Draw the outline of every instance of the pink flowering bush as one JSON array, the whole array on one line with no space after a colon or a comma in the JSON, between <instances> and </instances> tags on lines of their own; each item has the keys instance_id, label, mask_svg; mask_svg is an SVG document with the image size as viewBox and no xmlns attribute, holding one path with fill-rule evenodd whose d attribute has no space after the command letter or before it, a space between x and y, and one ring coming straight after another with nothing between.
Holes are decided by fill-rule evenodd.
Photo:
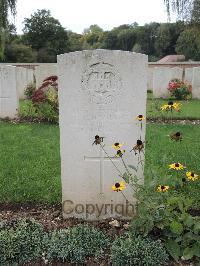
<instances>
[{"instance_id":1,"label":"pink flowering bush","mask_svg":"<svg viewBox=\"0 0 200 266\"><path fill-rule=\"evenodd\" d=\"M185 99L190 95L192 90L192 86L189 84L178 79L173 79L169 82L168 87L168 89L172 97L173 95L176 99L181 100Z\"/></svg>"}]
</instances>

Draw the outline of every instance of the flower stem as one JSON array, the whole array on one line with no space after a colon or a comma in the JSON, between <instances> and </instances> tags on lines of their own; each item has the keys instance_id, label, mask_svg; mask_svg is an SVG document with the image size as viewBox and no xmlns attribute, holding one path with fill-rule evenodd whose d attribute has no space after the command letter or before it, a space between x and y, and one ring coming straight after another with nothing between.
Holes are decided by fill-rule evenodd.
<instances>
[{"instance_id":1,"label":"flower stem","mask_svg":"<svg viewBox=\"0 0 200 266\"><path fill-rule=\"evenodd\" d=\"M130 177L132 176L132 175L129 170L123 158L121 157L122 162L125 168L125 169Z\"/></svg>"},{"instance_id":2,"label":"flower stem","mask_svg":"<svg viewBox=\"0 0 200 266\"><path fill-rule=\"evenodd\" d=\"M107 156L111 162L118 172L121 178L122 177L123 179L123 175L119 169L115 164L112 159L104 148L104 147L100 142L100 146Z\"/></svg>"}]
</instances>

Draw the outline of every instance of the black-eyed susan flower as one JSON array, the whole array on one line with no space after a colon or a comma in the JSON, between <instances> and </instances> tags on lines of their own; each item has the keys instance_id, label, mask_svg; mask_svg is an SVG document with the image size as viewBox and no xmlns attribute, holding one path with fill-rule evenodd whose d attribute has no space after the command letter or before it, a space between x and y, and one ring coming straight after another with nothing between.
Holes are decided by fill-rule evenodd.
<instances>
[{"instance_id":1,"label":"black-eyed susan flower","mask_svg":"<svg viewBox=\"0 0 200 266\"><path fill-rule=\"evenodd\" d=\"M165 104L161 106L161 109L162 111L169 110L169 108L168 104Z\"/></svg>"},{"instance_id":2,"label":"black-eyed susan flower","mask_svg":"<svg viewBox=\"0 0 200 266\"><path fill-rule=\"evenodd\" d=\"M119 150L123 145L123 144L117 142L112 145L112 146L115 150Z\"/></svg>"},{"instance_id":3,"label":"black-eyed susan flower","mask_svg":"<svg viewBox=\"0 0 200 266\"><path fill-rule=\"evenodd\" d=\"M164 185L160 185L157 187L157 191L160 192L167 192L169 188L169 186Z\"/></svg>"},{"instance_id":4,"label":"black-eyed susan flower","mask_svg":"<svg viewBox=\"0 0 200 266\"><path fill-rule=\"evenodd\" d=\"M123 191L126 187L124 182L123 181L115 183L112 187L112 190L116 192Z\"/></svg>"},{"instance_id":5,"label":"black-eyed susan flower","mask_svg":"<svg viewBox=\"0 0 200 266\"><path fill-rule=\"evenodd\" d=\"M182 141L182 137L183 139L182 134L181 132L177 132L170 135L171 140L180 141Z\"/></svg>"},{"instance_id":6,"label":"black-eyed susan flower","mask_svg":"<svg viewBox=\"0 0 200 266\"><path fill-rule=\"evenodd\" d=\"M140 114L141 115L139 115L135 118L139 121L145 120L145 117L144 116Z\"/></svg>"},{"instance_id":7,"label":"black-eyed susan flower","mask_svg":"<svg viewBox=\"0 0 200 266\"><path fill-rule=\"evenodd\" d=\"M179 170L183 170L185 167L180 163L172 163L174 164L170 164L169 167L170 169Z\"/></svg>"},{"instance_id":8,"label":"black-eyed susan flower","mask_svg":"<svg viewBox=\"0 0 200 266\"><path fill-rule=\"evenodd\" d=\"M188 179L194 181L198 179L198 175L192 172L186 172L186 175Z\"/></svg>"},{"instance_id":9,"label":"black-eyed susan flower","mask_svg":"<svg viewBox=\"0 0 200 266\"><path fill-rule=\"evenodd\" d=\"M117 150L117 152L116 156L118 157L122 157L124 155L125 151L126 150Z\"/></svg>"},{"instance_id":10,"label":"black-eyed susan flower","mask_svg":"<svg viewBox=\"0 0 200 266\"><path fill-rule=\"evenodd\" d=\"M96 134L95 139L92 145L96 144L97 145L102 143L100 142L103 142L104 137L99 137L101 136L97 135Z\"/></svg>"},{"instance_id":11,"label":"black-eyed susan flower","mask_svg":"<svg viewBox=\"0 0 200 266\"><path fill-rule=\"evenodd\" d=\"M181 104L176 102L173 104L173 108L177 111L180 111Z\"/></svg>"},{"instance_id":12,"label":"black-eyed susan flower","mask_svg":"<svg viewBox=\"0 0 200 266\"><path fill-rule=\"evenodd\" d=\"M174 103L173 101L169 101L171 102L168 102L168 104L163 104L165 105L161 106L161 110L164 111L172 111L173 110L180 111L180 108L181 104L176 102Z\"/></svg>"},{"instance_id":13,"label":"black-eyed susan flower","mask_svg":"<svg viewBox=\"0 0 200 266\"><path fill-rule=\"evenodd\" d=\"M144 142L138 139L136 144L134 146L130 152L131 152L133 149L136 155L138 153L135 151L137 151L141 152L144 147Z\"/></svg>"}]
</instances>

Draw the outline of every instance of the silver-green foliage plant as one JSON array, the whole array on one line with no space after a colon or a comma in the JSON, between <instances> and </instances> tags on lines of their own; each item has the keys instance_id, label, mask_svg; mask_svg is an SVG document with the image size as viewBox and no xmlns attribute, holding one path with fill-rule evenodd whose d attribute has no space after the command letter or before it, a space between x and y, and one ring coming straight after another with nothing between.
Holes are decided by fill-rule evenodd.
<instances>
[{"instance_id":1,"label":"silver-green foliage plant","mask_svg":"<svg viewBox=\"0 0 200 266\"><path fill-rule=\"evenodd\" d=\"M17 265L35 260L42 256L42 246L44 231L42 225L38 223L33 220L20 220L16 221L1 223L0 230L0 265Z\"/></svg>"},{"instance_id":2,"label":"silver-green foliage plant","mask_svg":"<svg viewBox=\"0 0 200 266\"><path fill-rule=\"evenodd\" d=\"M109 242L109 238L101 231L93 227L86 225L80 225L67 229L62 229L58 231L54 231L44 238L44 245L46 246L45 257L47 261L51 261L56 260L60 261L65 262L65 261L73 263L84 263L87 257L99 258L103 255L104 249L108 246Z\"/></svg>"},{"instance_id":3,"label":"silver-green foliage plant","mask_svg":"<svg viewBox=\"0 0 200 266\"><path fill-rule=\"evenodd\" d=\"M162 246L161 241L155 241L149 238L144 238L140 236L135 236L125 235L115 240L112 246L112 254L111 256L113 265L118 266L126 265L139 266L153 266L158 265L156 266L164 265L168 260L168 256L166 251L164 247Z\"/></svg>"}]
</instances>

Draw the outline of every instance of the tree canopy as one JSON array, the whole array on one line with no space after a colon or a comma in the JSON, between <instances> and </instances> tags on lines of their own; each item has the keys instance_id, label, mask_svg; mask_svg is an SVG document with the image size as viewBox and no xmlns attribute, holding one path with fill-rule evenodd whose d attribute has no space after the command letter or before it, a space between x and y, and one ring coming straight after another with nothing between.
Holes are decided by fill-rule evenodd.
<instances>
[{"instance_id":1,"label":"tree canopy","mask_svg":"<svg viewBox=\"0 0 200 266\"><path fill-rule=\"evenodd\" d=\"M160 23L154 22L139 26L135 21L131 24L124 24L114 28L109 31L104 31L99 25L94 24L89 27L81 34L76 33L65 29L57 19L52 16L50 11L45 9L38 10L29 17L24 19L24 25L23 34L17 35L14 25L10 25L7 20L5 23L6 29L1 27L1 44L4 42L5 51L3 53L5 56L5 62L56 62L57 55L62 53L87 49L95 49L100 48L104 49L132 51L147 54L149 57L149 61L156 61L165 56L171 54L184 54L187 59L200 60L200 6L200 0L164 0L166 5L170 8L180 12L187 3L193 3L190 15L190 20L183 21L178 21L174 23ZM11 6L10 8L14 14L15 6ZM7 1L7 4L12 2Z\"/></svg>"},{"instance_id":2,"label":"tree canopy","mask_svg":"<svg viewBox=\"0 0 200 266\"><path fill-rule=\"evenodd\" d=\"M23 39L25 44L30 46L32 49L36 50L38 54L38 59L37 57L38 62L42 62L47 60L55 62L56 58L56 55L69 51L68 47L68 35L66 30L62 26L58 20L52 17L49 10L41 9L43 10L39 10L32 15L31 14L31 18L25 18L24 21L24 30L23 28L24 35Z\"/></svg>"},{"instance_id":3,"label":"tree canopy","mask_svg":"<svg viewBox=\"0 0 200 266\"><path fill-rule=\"evenodd\" d=\"M4 53L5 45L7 37L7 30L9 25L8 18L9 10L11 14L12 15L14 16L16 12L16 4L17 0L0 0L0 59L4 58Z\"/></svg>"}]
</instances>

